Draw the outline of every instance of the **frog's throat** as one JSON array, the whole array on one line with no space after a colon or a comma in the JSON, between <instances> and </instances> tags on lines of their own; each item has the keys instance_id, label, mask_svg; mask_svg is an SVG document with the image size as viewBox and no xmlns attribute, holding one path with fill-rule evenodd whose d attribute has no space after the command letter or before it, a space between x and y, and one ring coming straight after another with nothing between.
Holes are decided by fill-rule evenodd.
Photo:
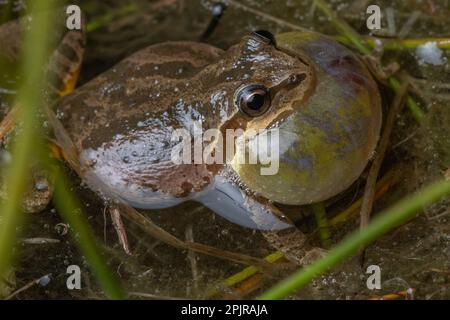
<instances>
[{"instance_id":1,"label":"frog's throat","mask_svg":"<svg viewBox=\"0 0 450 320\"><path fill-rule=\"evenodd\" d=\"M290 228L294 225L288 221L284 221L267 205L257 201L255 198L249 196L241 189L224 177L220 176L216 176L214 183L210 187L194 196L193 200L199 202L224 218L234 223L248 228L266 231L275 231Z\"/></svg>"}]
</instances>

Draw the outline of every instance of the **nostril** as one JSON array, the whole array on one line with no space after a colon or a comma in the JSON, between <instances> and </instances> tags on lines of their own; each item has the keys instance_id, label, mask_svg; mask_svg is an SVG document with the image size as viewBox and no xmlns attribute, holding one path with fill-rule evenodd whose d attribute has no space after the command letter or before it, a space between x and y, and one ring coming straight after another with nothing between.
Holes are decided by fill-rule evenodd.
<instances>
[{"instance_id":1,"label":"nostril","mask_svg":"<svg viewBox=\"0 0 450 320\"><path fill-rule=\"evenodd\" d=\"M288 80L288 84L291 85L297 84L301 82L306 79L306 74L304 73L300 73L302 74L294 74L290 76Z\"/></svg>"}]
</instances>

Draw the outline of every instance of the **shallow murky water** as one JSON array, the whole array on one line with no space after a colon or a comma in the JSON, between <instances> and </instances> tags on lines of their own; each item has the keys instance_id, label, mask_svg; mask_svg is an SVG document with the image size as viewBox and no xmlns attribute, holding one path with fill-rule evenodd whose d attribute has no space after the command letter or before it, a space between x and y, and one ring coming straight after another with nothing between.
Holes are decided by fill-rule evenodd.
<instances>
[{"instance_id":1,"label":"shallow murky water","mask_svg":"<svg viewBox=\"0 0 450 320\"><path fill-rule=\"evenodd\" d=\"M296 294L291 298L332 299L364 299L414 288L416 297L422 299L450 299L450 208L448 199L426 210L424 214L383 237L367 250L365 265L380 265L382 272L382 289L374 292L367 289L365 270L361 269L356 257ZM414 78L428 115L424 125L417 125L406 108L398 119L392 138L392 146L384 163L383 173L396 166L400 175L398 183L376 203L374 212L378 212L404 196L441 177L450 166L450 50L445 51L428 44L417 49L387 52L385 56L386 62L395 61ZM85 205L92 227L107 248L110 265L118 274L128 292L146 293L158 296L208 298L215 287L226 278L244 268L234 263L175 249L148 236L131 224L125 222L133 255L128 257L121 248L104 205L95 194L81 186L77 177L72 176L77 193ZM151 44L171 40L199 40L211 18L210 11L213 1L182 0L148 1L111 1L100 2L79 1L90 22L110 11L118 15L104 26L89 33L87 54L80 81L85 82L136 50ZM24 238L52 238L60 241L52 244L21 244L15 279L17 288L46 274L51 274L51 283L44 287L36 286L21 294L19 298L103 298L98 285L68 234L61 234L61 219L51 205L42 213L29 216ZM231 1L218 26L206 42L225 49L249 32L258 29L266 29L276 33L290 30L297 26L333 35L336 30L309 1L294 0L276 1ZM192 238L198 242L262 258L274 251L259 233L234 225L195 203L187 203L171 209L147 212L156 223L181 239ZM405 38L444 37L450 34L450 1L431 1L377 1L381 8L393 8L396 33L402 32ZM365 23L367 1L332 1L340 17L344 18L361 34L368 35ZM66 290L66 267L72 264L82 265L84 289L77 291ZM7 98L14 95L14 78L0 78L0 115L4 115L10 106ZM274 284L294 269L279 271L275 276L264 276L246 297L252 297ZM361 180L329 211L330 216L345 208L361 191L363 185ZM354 218L331 230L334 244L358 226L358 220ZM242 298L238 290L220 287L214 297ZM313 219L307 217L300 222L301 228L310 233L315 229ZM414 12L421 12L411 28L404 27ZM393 97L387 90L384 94L387 101ZM134 8L121 14L130 3Z\"/></svg>"}]
</instances>

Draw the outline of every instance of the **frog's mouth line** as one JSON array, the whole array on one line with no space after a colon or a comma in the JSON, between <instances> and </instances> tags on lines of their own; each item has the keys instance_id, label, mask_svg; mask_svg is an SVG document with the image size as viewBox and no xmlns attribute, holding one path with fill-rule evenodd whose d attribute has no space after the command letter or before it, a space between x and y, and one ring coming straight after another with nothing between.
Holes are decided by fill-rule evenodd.
<instances>
[{"instance_id":1,"label":"frog's mouth line","mask_svg":"<svg viewBox=\"0 0 450 320\"><path fill-rule=\"evenodd\" d=\"M306 78L307 77L306 73L300 73L296 74L293 74L288 77L282 81L278 84L270 88L269 89L269 93L271 97L272 101L274 97L274 96L282 90L288 90L293 87L296 86L300 85Z\"/></svg>"}]
</instances>

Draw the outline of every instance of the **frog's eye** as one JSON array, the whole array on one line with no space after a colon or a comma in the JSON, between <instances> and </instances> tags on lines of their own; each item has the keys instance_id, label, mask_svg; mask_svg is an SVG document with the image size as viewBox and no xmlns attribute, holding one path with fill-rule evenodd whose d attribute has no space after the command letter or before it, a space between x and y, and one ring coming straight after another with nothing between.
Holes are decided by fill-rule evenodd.
<instances>
[{"instance_id":1,"label":"frog's eye","mask_svg":"<svg viewBox=\"0 0 450 320\"><path fill-rule=\"evenodd\" d=\"M251 34L253 37L263 41L275 47L276 47L276 43L275 36L270 32L266 30L259 30L252 32L252 34Z\"/></svg>"},{"instance_id":2,"label":"frog's eye","mask_svg":"<svg viewBox=\"0 0 450 320\"><path fill-rule=\"evenodd\" d=\"M269 108L271 104L271 99L269 91L265 86L259 85L249 85L244 87L239 90L236 96L236 103L240 110L245 114L252 117L256 117L260 116L266 112Z\"/></svg>"}]
</instances>

